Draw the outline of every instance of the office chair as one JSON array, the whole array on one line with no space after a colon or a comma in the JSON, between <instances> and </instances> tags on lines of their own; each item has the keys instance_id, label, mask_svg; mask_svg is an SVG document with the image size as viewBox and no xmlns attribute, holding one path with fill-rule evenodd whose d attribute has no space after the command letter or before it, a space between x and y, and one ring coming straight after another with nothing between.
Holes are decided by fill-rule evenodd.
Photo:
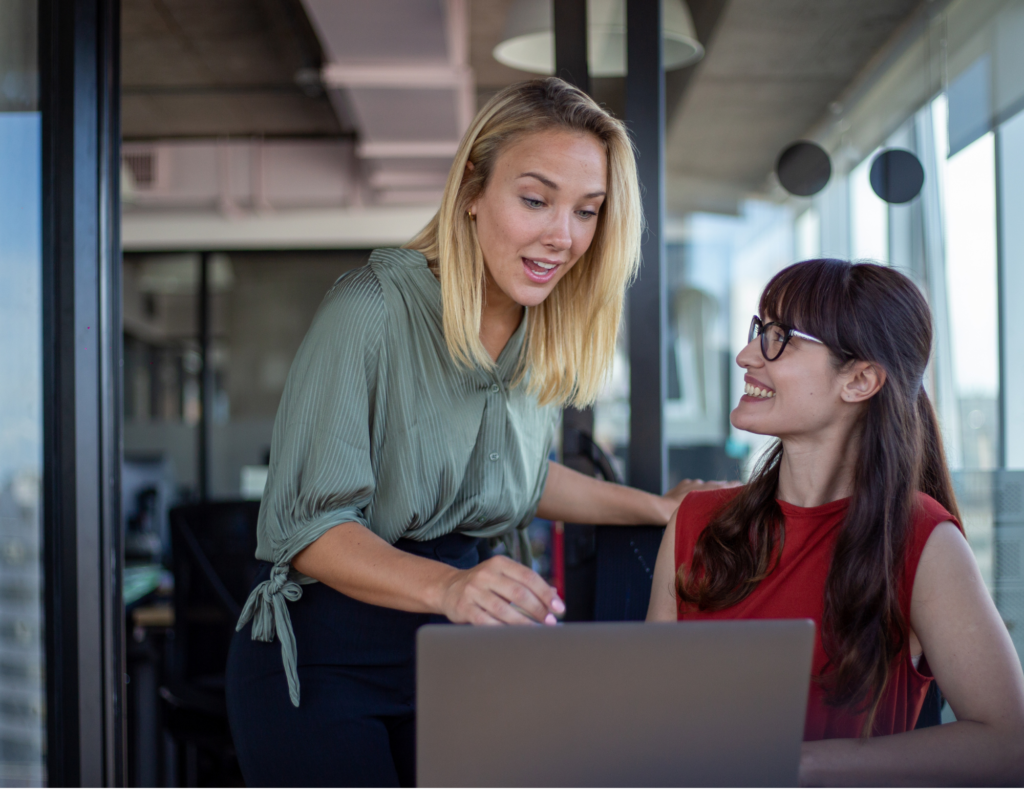
<instances>
[{"instance_id":1,"label":"office chair","mask_svg":"<svg viewBox=\"0 0 1024 791\"><path fill-rule=\"evenodd\" d=\"M176 507L170 511L171 563L175 581L174 596L175 627L168 648L166 676L159 692L163 702L165 728L178 747L179 782L190 787L201 784L228 785L241 780L228 725L224 687L227 654L237 621L260 565L255 556L259 501L229 501L192 504Z\"/></svg>"},{"instance_id":2,"label":"office chair","mask_svg":"<svg viewBox=\"0 0 1024 791\"><path fill-rule=\"evenodd\" d=\"M566 525L566 544L565 551L567 620L594 620L599 621L644 620L649 602L654 566L664 527L581 526ZM586 429L577 427L565 433L563 444L563 458L576 457L584 460L587 468L605 480L622 484L623 480L611 459ZM570 539L570 527L575 529Z\"/></svg>"},{"instance_id":3,"label":"office chair","mask_svg":"<svg viewBox=\"0 0 1024 791\"><path fill-rule=\"evenodd\" d=\"M593 621L645 620L653 577L653 568L664 529L659 526L646 527L597 525L594 529L594 576ZM587 431L579 429L575 452L590 462L594 470L606 481L621 484L625 482L610 458Z\"/></svg>"}]
</instances>

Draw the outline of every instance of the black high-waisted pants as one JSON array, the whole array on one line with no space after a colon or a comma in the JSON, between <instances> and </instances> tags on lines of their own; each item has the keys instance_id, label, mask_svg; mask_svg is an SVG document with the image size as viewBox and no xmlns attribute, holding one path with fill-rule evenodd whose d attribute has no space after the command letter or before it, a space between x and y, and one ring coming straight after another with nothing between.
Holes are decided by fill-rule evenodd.
<instances>
[{"instance_id":1,"label":"black high-waisted pants","mask_svg":"<svg viewBox=\"0 0 1024 791\"><path fill-rule=\"evenodd\" d=\"M415 632L424 623L448 623L444 617L412 613L361 603L321 583L304 586L302 598L288 605L296 642L301 695L299 708L290 703L278 639L268 643L251 640L251 621L233 638L227 667L227 704L232 733L244 779L249 786L415 786ZM399 541L395 547L466 570L479 562L478 539L451 534L428 542ZM270 564L264 564L254 586L269 578Z\"/></svg>"}]
</instances>

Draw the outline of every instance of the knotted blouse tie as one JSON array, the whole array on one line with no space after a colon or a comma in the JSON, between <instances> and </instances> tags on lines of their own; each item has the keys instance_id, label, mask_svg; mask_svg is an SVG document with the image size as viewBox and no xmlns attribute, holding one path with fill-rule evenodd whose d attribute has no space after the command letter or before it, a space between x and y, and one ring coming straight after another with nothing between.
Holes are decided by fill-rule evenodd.
<instances>
[{"instance_id":1,"label":"knotted blouse tie","mask_svg":"<svg viewBox=\"0 0 1024 791\"><path fill-rule=\"evenodd\" d=\"M295 638L287 608L286 601L298 601L302 595L301 585L289 578L289 563L278 563L272 567L269 579L261 583L251 591L235 630L239 632L249 620L253 619L252 639L270 643L274 640L275 634L280 638L282 658L288 684L290 700L294 706L299 706L300 696L300 685L297 670L297 655Z\"/></svg>"}]
</instances>

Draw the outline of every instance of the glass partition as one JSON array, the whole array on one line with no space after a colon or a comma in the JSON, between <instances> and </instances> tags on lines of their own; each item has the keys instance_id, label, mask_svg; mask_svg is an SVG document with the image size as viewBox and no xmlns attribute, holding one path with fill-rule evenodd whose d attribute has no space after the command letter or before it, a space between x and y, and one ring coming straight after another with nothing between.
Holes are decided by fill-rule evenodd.
<instances>
[{"instance_id":1,"label":"glass partition","mask_svg":"<svg viewBox=\"0 0 1024 791\"><path fill-rule=\"evenodd\" d=\"M177 502L206 498L215 500L260 499L265 481L273 423L292 359L323 297L340 275L367 260L365 251L292 252L207 253L207 300L201 300L201 254L193 253L127 254L123 261L124 371L124 514L127 528L126 555L129 562L158 562L168 547L167 510ZM204 342L199 312L201 304L207 306L207 335ZM204 360L210 374L203 378Z\"/></svg>"}]
</instances>

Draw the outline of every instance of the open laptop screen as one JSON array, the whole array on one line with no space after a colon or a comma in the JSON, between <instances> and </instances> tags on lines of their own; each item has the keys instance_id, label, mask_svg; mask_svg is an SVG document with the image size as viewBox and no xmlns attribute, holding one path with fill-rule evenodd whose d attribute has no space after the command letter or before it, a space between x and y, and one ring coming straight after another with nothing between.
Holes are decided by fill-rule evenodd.
<instances>
[{"instance_id":1,"label":"open laptop screen","mask_svg":"<svg viewBox=\"0 0 1024 791\"><path fill-rule=\"evenodd\" d=\"M420 786L796 786L809 683L814 627L811 621L759 620L662 624L628 623L567 624L557 628L428 626L419 630L417 652L417 778Z\"/></svg>"}]
</instances>

